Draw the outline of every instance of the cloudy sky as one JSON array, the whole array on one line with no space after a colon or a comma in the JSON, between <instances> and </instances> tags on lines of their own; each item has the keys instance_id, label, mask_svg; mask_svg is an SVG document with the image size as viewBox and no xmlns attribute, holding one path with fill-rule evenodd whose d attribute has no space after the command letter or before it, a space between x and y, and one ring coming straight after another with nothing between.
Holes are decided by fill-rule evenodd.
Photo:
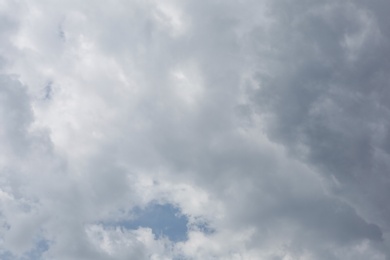
<instances>
[{"instance_id":1,"label":"cloudy sky","mask_svg":"<svg viewBox=\"0 0 390 260\"><path fill-rule=\"evenodd\" d=\"M390 52L390 2L386 0L332 0L324 1L302 0L117 0L54 1L44 0L0 0L0 258L7 260L53 259L58 260L158 259L327 260L390 260Z\"/></svg>"}]
</instances>

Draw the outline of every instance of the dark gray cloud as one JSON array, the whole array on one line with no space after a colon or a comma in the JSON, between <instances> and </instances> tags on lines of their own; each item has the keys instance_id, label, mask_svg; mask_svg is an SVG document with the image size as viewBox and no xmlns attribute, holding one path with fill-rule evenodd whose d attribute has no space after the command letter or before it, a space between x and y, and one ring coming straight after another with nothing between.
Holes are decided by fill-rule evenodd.
<instances>
[{"instance_id":1,"label":"dark gray cloud","mask_svg":"<svg viewBox=\"0 0 390 260\"><path fill-rule=\"evenodd\" d=\"M276 51L271 57L274 66L264 72L258 72L255 79L260 88L252 93L252 100L259 112L268 118L267 132L271 139L283 144L297 157L314 166L331 182L335 182L332 192L351 201L355 208L370 221L375 222L387 231L390 210L386 202L389 195L388 176L386 168L388 153L386 149L388 106L386 101L388 80L387 73L389 64L384 54L389 48L387 32L382 28L384 22L379 11L365 3L327 3L320 5L302 5L297 11L281 12L277 5L273 9L273 14L283 32L276 37L272 35L266 36ZM278 17L288 17L285 21ZM257 57L262 58L262 50Z\"/></svg>"},{"instance_id":2,"label":"dark gray cloud","mask_svg":"<svg viewBox=\"0 0 390 260\"><path fill-rule=\"evenodd\" d=\"M14 25L2 28L3 75L0 79L0 201L0 255L13 259L328 259L389 259L389 210L386 200L389 195L388 157L389 151L388 110L387 97L389 32L385 1L330 1L324 2L302 1L169 1L68 2L47 3L36 1L1 5L4 14L15 12L14 18L6 14L4 19Z\"/></svg>"}]
</instances>

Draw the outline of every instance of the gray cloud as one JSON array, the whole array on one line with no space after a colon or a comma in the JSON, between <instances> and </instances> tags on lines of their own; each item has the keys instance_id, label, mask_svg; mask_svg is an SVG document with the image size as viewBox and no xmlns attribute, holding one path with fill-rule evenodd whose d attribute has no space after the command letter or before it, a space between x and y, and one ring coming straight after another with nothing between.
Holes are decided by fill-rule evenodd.
<instances>
[{"instance_id":1,"label":"gray cloud","mask_svg":"<svg viewBox=\"0 0 390 260\"><path fill-rule=\"evenodd\" d=\"M0 254L11 259L338 259L389 259L389 224L387 160L389 149L387 89L388 22L383 11L387 4L383 1L362 2L260 1L173 1L83 2L44 3L39 1L3 5L4 13L16 13L15 17L5 16L14 26L3 28L3 61L0 91L0 170L0 222ZM136 220L137 209L147 209L152 205L170 205L186 216L186 239L177 240L154 234L166 225L163 218L158 223L139 220L147 226L137 227L125 224ZM178 222L176 228L183 231L183 223Z\"/></svg>"},{"instance_id":2,"label":"gray cloud","mask_svg":"<svg viewBox=\"0 0 390 260\"><path fill-rule=\"evenodd\" d=\"M284 30L282 38L268 36L276 50L273 60L275 67L265 72L257 73L256 79L261 89L254 92L253 100L259 111L269 117L268 134L271 138L286 145L291 152L319 169L330 181L335 180L334 192L339 195L352 201L355 208L370 220L376 222L386 230L388 225L387 221L389 212L386 200L388 196L388 177L384 166L388 154L385 149L384 134L387 130L386 122L388 117L386 98L386 92L388 63L383 53L387 52L388 46L386 32L381 28L382 24L378 10L356 3L328 3L323 6L304 6L297 12L288 13L289 20L281 23ZM275 7L275 16L287 16Z\"/></svg>"}]
</instances>

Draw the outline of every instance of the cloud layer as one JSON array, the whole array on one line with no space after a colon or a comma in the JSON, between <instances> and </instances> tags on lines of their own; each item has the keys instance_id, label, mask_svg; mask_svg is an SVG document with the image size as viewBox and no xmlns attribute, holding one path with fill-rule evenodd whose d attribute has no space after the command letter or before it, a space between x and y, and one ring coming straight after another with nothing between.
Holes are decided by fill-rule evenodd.
<instances>
[{"instance_id":1,"label":"cloud layer","mask_svg":"<svg viewBox=\"0 0 390 260\"><path fill-rule=\"evenodd\" d=\"M387 201L390 195L389 75L390 21L386 12L390 7L385 0L361 1L220 1L29 1L0 1L0 166L0 259L265 259L276 260L303 259L390 260L390 208Z\"/></svg>"}]
</instances>

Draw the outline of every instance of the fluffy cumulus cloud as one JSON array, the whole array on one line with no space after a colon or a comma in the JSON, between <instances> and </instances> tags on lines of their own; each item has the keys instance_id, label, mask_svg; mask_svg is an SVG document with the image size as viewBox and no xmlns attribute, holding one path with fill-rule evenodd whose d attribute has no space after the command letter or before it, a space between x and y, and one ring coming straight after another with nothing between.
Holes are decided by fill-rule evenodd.
<instances>
[{"instance_id":1,"label":"fluffy cumulus cloud","mask_svg":"<svg viewBox=\"0 0 390 260\"><path fill-rule=\"evenodd\" d=\"M229 0L225 1L165 0L89 1L1 0L0 8L0 259L38 259L241 259L288 260L297 259L390 260L390 254L390 76L390 20L387 13L390 3L384 0L356 1Z\"/></svg>"}]
</instances>

